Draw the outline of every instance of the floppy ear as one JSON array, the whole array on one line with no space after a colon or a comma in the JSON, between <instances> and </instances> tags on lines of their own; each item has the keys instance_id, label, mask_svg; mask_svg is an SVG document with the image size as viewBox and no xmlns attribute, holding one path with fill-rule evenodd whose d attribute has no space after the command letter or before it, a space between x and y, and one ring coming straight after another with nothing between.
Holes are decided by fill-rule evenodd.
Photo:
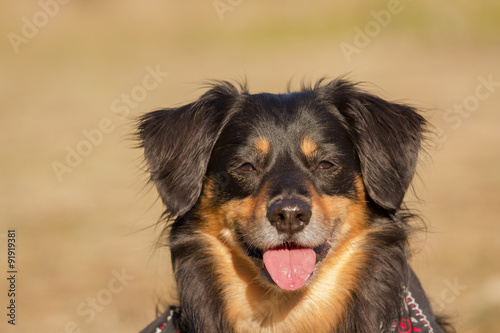
<instances>
[{"instance_id":1,"label":"floppy ear","mask_svg":"<svg viewBox=\"0 0 500 333\"><path fill-rule=\"evenodd\" d=\"M172 216L185 214L196 202L200 194L209 159L213 147L229 113L235 96L239 94L236 88L226 81L215 85L196 102L177 108L159 110L146 114L139 119L137 134L143 148L150 173L150 179L154 182L165 205L168 213Z\"/></svg>"},{"instance_id":2,"label":"floppy ear","mask_svg":"<svg viewBox=\"0 0 500 333\"><path fill-rule=\"evenodd\" d=\"M386 209L393 210L399 209L406 191L414 175L426 121L412 107L402 104L392 103L358 89L355 84L342 80L336 80L321 88L329 100L337 109L343 119L344 124L354 143L356 151L360 161L362 175L368 194L374 202Z\"/></svg>"}]
</instances>

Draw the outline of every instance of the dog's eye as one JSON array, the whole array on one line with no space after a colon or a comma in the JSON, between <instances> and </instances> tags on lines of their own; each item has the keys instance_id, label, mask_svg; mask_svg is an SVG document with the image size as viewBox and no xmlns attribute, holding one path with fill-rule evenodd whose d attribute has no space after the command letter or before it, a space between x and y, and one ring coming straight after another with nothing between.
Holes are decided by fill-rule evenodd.
<instances>
[{"instance_id":1,"label":"dog's eye","mask_svg":"<svg viewBox=\"0 0 500 333\"><path fill-rule=\"evenodd\" d=\"M255 170L255 167L250 163L245 163L243 164L238 168L242 171L246 172L250 172Z\"/></svg>"},{"instance_id":2,"label":"dog's eye","mask_svg":"<svg viewBox=\"0 0 500 333\"><path fill-rule=\"evenodd\" d=\"M334 165L334 164L328 161L322 161L318 164L317 168L320 169L324 170L332 168Z\"/></svg>"}]
</instances>

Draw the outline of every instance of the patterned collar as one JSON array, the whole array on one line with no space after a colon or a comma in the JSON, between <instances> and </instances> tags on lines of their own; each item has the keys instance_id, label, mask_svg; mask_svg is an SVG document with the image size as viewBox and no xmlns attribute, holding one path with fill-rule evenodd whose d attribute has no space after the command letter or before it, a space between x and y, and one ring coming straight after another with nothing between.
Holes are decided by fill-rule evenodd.
<instances>
[{"instance_id":1,"label":"patterned collar","mask_svg":"<svg viewBox=\"0 0 500 333\"><path fill-rule=\"evenodd\" d=\"M174 318L179 318L183 316L181 308L174 306L170 306L162 315L144 329L139 333L182 333L175 328L174 322Z\"/></svg>"},{"instance_id":2,"label":"patterned collar","mask_svg":"<svg viewBox=\"0 0 500 333\"><path fill-rule=\"evenodd\" d=\"M389 331L390 332L408 333L413 332L424 332L433 333L435 332L431 323L431 322L419 304L412 295L412 294L408 289L406 292L406 299L405 299L408 318L402 318L397 325L395 321Z\"/></svg>"},{"instance_id":3,"label":"patterned collar","mask_svg":"<svg viewBox=\"0 0 500 333\"><path fill-rule=\"evenodd\" d=\"M443 332L441 328L437 323L430 304L421 284L417 277L411 268L409 270L409 280L408 287L404 288L405 296L405 300L404 304L406 316L402 319L398 323L394 322L388 332L408 333L417 332L439 333Z\"/></svg>"}]
</instances>

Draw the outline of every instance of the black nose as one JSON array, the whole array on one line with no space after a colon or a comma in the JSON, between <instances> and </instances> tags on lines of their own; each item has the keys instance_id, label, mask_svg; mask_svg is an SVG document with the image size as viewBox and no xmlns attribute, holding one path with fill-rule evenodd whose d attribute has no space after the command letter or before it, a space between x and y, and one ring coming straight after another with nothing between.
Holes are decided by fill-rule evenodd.
<instances>
[{"instance_id":1,"label":"black nose","mask_svg":"<svg viewBox=\"0 0 500 333\"><path fill-rule=\"evenodd\" d=\"M301 231L309 223L311 216L311 208L309 204L301 199L291 198L283 198L275 200L268 208L267 217L270 222L279 232L291 234Z\"/></svg>"}]
</instances>

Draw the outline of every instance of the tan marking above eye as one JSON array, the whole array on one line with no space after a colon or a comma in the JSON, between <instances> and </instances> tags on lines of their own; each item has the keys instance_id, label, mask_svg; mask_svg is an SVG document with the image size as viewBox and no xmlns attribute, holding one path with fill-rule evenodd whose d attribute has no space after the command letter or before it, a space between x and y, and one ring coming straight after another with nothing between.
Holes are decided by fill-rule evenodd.
<instances>
[{"instance_id":1,"label":"tan marking above eye","mask_svg":"<svg viewBox=\"0 0 500 333\"><path fill-rule=\"evenodd\" d=\"M261 153L265 155L267 155L270 149L270 144L269 140L263 137L258 137L253 143L253 147Z\"/></svg>"},{"instance_id":2,"label":"tan marking above eye","mask_svg":"<svg viewBox=\"0 0 500 333\"><path fill-rule=\"evenodd\" d=\"M304 137L301 143L300 147L303 154L307 157L311 157L311 156L318 148L318 144L310 137Z\"/></svg>"}]
</instances>

